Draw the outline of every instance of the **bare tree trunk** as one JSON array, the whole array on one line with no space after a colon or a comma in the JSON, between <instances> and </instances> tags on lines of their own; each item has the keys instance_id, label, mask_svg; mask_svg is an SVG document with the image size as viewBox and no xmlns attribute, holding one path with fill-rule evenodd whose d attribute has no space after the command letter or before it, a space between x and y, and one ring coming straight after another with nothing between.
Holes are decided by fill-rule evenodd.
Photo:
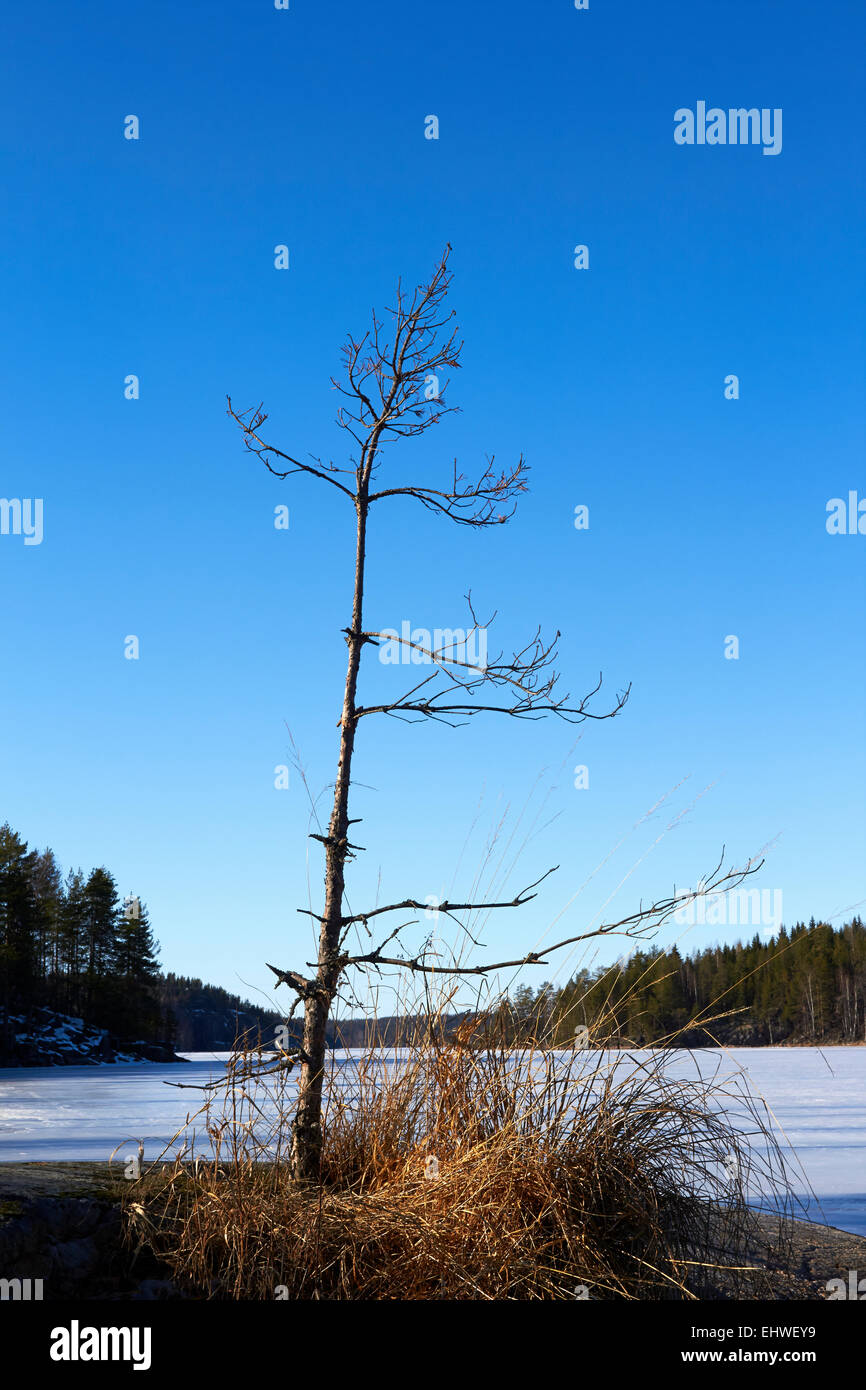
<instances>
[{"instance_id":1,"label":"bare tree trunk","mask_svg":"<svg viewBox=\"0 0 866 1390\"><path fill-rule=\"evenodd\" d=\"M328 1017L341 971L339 957L349 824L348 804L356 725L355 700L363 639L362 628L367 511L367 478L362 478L356 503L357 535L352 624L347 632L348 660L340 730L339 756L333 804L325 846L325 901L320 927L316 993L305 998L303 1045L296 1115L293 1127L292 1170L296 1182L314 1182L319 1179L322 1147L322 1098Z\"/></svg>"},{"instance_id":2,"label":"bare tree trunk","mask_svg":"<svg viewBox=\"0 0 866 1390\"><path fill-rule=\"evenodd\" d=\"M286 984L304 1003L303 1045L291 1055L300 1061L298 1097L292 1135L291 1173L297 1182L314 1183L321 1179L322 1107L327 1025L342 975L349 969L374 970L393 968L429 975L474 976L546 961L537 950L513 960L474 965L430 959L429 944L410 954L399 936L413 921L404 921L364 954L352 955L344 950L345 935L354 925L406 910L421 911L428 905L413 897L358 913L344 912L345 866L355 847L349 843L349 794L356 727L362 717L381 715L433 720L454 727L483 711L521 719L552 713L571 723L614 717L624 707L630 688L619 694L612 708L600 713L589 709L602 681L576 704L559 691L554 663L559 635L545 641L540 629L518 650L486 660L486 623L479 622L468 594L472 642L485 635L484 659L455 641L430 648L402 636L398 642L430 665L430 674L381 705L357 706L356 695L363 646L387 639L384 632L362 630L368 508L386 499L408 498L455 523L477 529L507 523L526 484L525 458L503 470L494 469L492 456L475 482L460 473L455 458L452 477L441 487L409 484L377 488L380 447L423 434L456 408L444 403L448 381L439 374L458 367L462 346L444 304L450 281L447 247L430 281L407 297L398 282L391 340L374 312L371 329L359 340L350 337L344 349L345 380L331 382L344 399L336 420L354 442L349 467L314 458L310 463L265 442L260 432L268 418L261 405L238 413L228 398L228 412L242 430L246 447L280 480L300 472L327 483L353 502L358 523L351 627L345 629L348 655L333 806L326 835L315 835L325 848L325 890L322 914L311 914L320 924L315 976L270 966L279 984ZM695 894L669 897L618 921L593 927L545 947L546 954L588 938L611 934L642 938L689 900L725 885L733 887L758 868L748 867L721 875L721 864ZM461 914L522 907L552 869L524 890L500 902L444 902L438 906L468 933ZM396 956L383 953L397 939Z\"/></svg>"}]
</instances>

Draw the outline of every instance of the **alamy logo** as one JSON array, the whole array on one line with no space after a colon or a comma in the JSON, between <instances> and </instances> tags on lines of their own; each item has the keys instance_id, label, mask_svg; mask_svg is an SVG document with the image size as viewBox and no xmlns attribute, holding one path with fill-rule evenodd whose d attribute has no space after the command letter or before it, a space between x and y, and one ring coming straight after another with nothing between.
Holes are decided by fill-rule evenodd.
<instances>
[{"instance_id":1,"label":"alamy logo","mask_svg":"<svg viewBox=\"0 0 866 1390\"><path fill-rule=\"evenodd\" d=\"M0 1282L0 1301L41 1301L43 1297L43 1280L39 1279L21 1278L8 1279L2 1278Z\"/></svg>"},{"instance_id":2,"label":"alamy logo","mask_svg":"<svg viewBox=\"0 0 866 1390\"><path fill-rule=\"evenodd\" d=\"M735 108L725 109L714 107L708 109L705 101L699 100L694 111L689 108L679 108L674 115L674 141L680 145L763 145L763 155L778 155L782 149L782 108Z\"/></svg>"},{"instance_id":3,"label":"alamy logo","mask_svg":"<svg viewBox=\"0 0 866 1390\"><path fill-rule=\"evenodd\" d=\"M151 1364L151 1341L152 1331L150 1327L80 1327L78 1320L73 1319L69 1327L55 1327L51 1333L50 1358L54 1361L132 1361L134 1371L150 1369Z\"/></svg>"},{"instance_id":4,"label":"alamy logo","mask_svg":"<svg viewBox=\"0 0 866 1390\"><path fill-rule=\"evenodd\" d=\"M24 535L24 545L40 545L43 539L43 499L0 498L0 535Z\"/></svg>"},{"instance_id":5,"label":"alamy logo","mask_svg":"<svg viewBox=\"0 0 866 1390\"><path fill-rule=\"evenodd\" d=\"M866 498L860 499L856 490L850 490L846 501L841 498L831 498L826 505L827 516L825 524L827 533L831 535L866 535Z\"/></svg>"},{"instance_id":6,"label":"alamy logo","mask_svg":"<svg viewBox=\"0 0 866 1390\"><path fill-rule=\"evenodd\" d=\"M849 1269L847 1282L841 1278L831 1278L825 1285L830 1301L837 1300L847 1300L862 1301L866 1300L866 1278L858 1278L858 1271Z\"/></svg>"},{"instance_id":7,"label":"alamy logo","mask_svg":"<svg viewBox=\"0 0 866 1390\"><path fill-rule=\"evenodd\" d=\"M403 620L399 634L396 629L383 629L379 635L384 640L379 649L379 661L384 664L446 664L450 662L483 671L487 668L487 632L485 627L475 627L471 630L459 629L437 629L432 632L420 628L412 629L409 620Z\"/></svg>"},{"instance_id":8,"label":"alamy logo","mask_svg":"<svg viewBox=\"0 0 866 1390\"><path fill-rule=\"evenodd\" d=\"M672 915L674 922L679 925L758 925L778 929L782 924L782 889L751 890L737 889L726 892L708 892L699 884L695 893L682 892L676 896L686 900L684 906L675 910Z\"/></svg>"}]
</instances>

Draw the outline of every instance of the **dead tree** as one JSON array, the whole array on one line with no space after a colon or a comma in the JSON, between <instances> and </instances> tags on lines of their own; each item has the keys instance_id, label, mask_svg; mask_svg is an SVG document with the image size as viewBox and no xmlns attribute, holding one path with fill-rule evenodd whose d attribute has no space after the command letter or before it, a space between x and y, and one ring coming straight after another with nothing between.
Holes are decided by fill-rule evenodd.
<instances>
[{"instance_id":1,"label":"dead tree","mask_svg":"<svg viewBox=\"0 0 866 1390\"><path fill-rule=\"evenodd\" d=\"M591 691L575 703L559 691L554 665L559 634L545 639L539 628L522 647L484 662L466 660L469 637L488 630L491 620L480 624L468 595L472 627L465 641L431 648L363 627L368 515L374 505L405 497L459 525L480 528L507 523L526 487L527 466L522 454L514 465L497 471L493 457L475 481L454 469L441 488L413 483L382 487L378 481L385 446L423 434L456 408L446 404L447 372L458 368L462 345L445 302L450 284L447 247L428 283L407 296L398 283L396 301L383 321L374 313L370 330L358 341L350 337L343 351L343 379L331 381L343 398L336 420L353 441L347 468L313 457L305 462L264 441L262 431L268 418L261 406L237 412L228 399L228 412L241 429L246 447L279 479L303 472L326 483L349 499L357 515L351 622L344 631L348 654L339 732L339 753L327 835L313 835L324 847L324 899L321 913L310 913L319 924L318 953L309 974L268 966L294 993L304 1012L303 1042L294 1055L300 1063L297 1105L292 1134L292 1172L298 1182L315 1181L319 1177L322 1140L322 1093L328 1019L342 979L350 968L375 969L387 966L426 974L482 975L507 967L545 962L546 955L585 938L616 934L643 937L683 903L683 896L664 899L618 922L605 924L514 960L467 967L432 957L430 945L414 956L400 950L399 935L410 923L403 921L371 951L354 955L345 947L349 933L358 923L367 927L389 914L424 910L425 904L413 898L360 913L344 912L345 866L357 848L350 840L350 792L356 733L362 720L375 714L411 720L431 719L454 725L485 711L524 720L552 714L572 723L613 718L624 707L630 688L618 694L608 710L589 708L601 687L601 676ZM432 667L431 673L388 702L365 706L358 702L358 682L363 650L387 639L414 647ZM489 903L442 902L437 909L462 925L462 914L482 909L519 907L533 899L541 878L508 901ZM721 875L721 866L699 889L702 893L738 882L750 869Z\"/></svg>"}]
</instances>

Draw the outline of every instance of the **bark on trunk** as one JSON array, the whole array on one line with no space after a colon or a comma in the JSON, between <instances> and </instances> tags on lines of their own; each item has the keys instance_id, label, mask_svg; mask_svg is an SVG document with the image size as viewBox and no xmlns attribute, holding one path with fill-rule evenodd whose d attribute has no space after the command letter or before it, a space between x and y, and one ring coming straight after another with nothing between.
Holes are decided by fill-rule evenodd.
<instances>
[{"instance_id":1,"label":"bark on trunk","mask_svg":"<svg viewBox=\"0 0 866 1390\"><path fill-rule=\"evenodd\" d=\"M348 803L356 723L355 700L362 645L362 624L369 465L359 488L356 502L357 532L355 578L351 629L347 633L348 661L340 729L339 756L333 804L325 845L325 899L320 930L316 983L318 992L305 998L304 1012L303 1057L300 1070L298 1100L292 1140L292 1173L297 1182L317 1182L320 1178L322 1147L322 1094L326 1048L327 1022L341 971L339 958L349 822Z\"/></svg>"}]
</instances>

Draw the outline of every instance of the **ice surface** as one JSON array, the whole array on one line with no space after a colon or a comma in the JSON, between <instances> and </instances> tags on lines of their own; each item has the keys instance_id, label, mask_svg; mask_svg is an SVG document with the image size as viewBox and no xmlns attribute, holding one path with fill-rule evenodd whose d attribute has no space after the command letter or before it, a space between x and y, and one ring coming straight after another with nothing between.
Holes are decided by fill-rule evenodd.
<instances>
[{"instance_id":1,"label":"ice surface","mask_svg":"<svg viewBox=\"0 0 866 1390\"><path fill-rule=\"evenodd\" d=\"M866 1235L866 1047L710 1050L668 1053L668 1065L675 1076L714 1075L739 1076L753 1097L766 1104L776 1126L779 1141L793 1171L794 1187L808 1202L808 1217ZM139 1139L145 1143L145 1159L155 1159L200 1105L203 1093L166 1086L167 1081L198 1085L223 1073L225 1056L217 1054L192 1054L189 1066L150 1064L0 1069L0 1161L69 1160L107 1160L115 1148L117 1163L137 1153ZM331 1058L350 1086L353 1062L350 1053L334 1053Z\"/></svg>"}]
</instances>

